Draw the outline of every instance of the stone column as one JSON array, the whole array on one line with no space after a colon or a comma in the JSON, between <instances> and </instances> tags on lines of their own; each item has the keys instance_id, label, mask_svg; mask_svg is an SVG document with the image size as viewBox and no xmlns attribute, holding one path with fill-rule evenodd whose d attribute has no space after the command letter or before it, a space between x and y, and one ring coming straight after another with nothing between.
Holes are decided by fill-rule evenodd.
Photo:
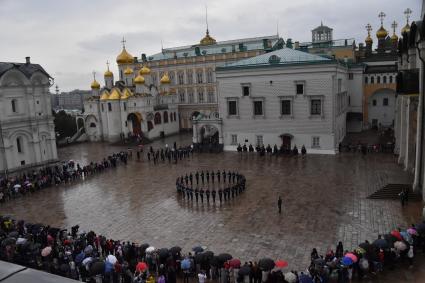
<instances>
[{"instance_id":1,"label":"stone column","mask_svg":"<svg viewBox=\"0 0 425 283\"><path fill-rule=\"evenodd\" d=\"M400 127L401 119L401 103L402 103L401 99L402 99L400 95L396 98L395 113L395 120L394 131L395 141L394 154L399 154L400 152L400 143L401 131Z\"/></svg>"},{"instance_id":2,"label":"stone column","mask_svg":"<svg viewBox=\"0 0 425 283\"><path fill-rule=\"evenodd\" d=\"M417 121L416 117L417 105L417 101L416 97L409 97L408 101L407 116L407 128L406 126L407 133L406 138L407 136L407 142L406 140L407 147L405 163L405 170L409 171L413 171L415 167L416 145L416 131Z\"/></svg>"},{"instance_id":3,"label":"stone column","mask_svg":"<svg viewBox=\"0 0 425 283\"><path fill-rule=\"evenodd\" d=\"M406 143L407 133L406 129L407 125L407 120L406 109L407 111L406 99L404 96L400 96L401 100L400 105L400 123L399 127L400 127L399 133L400 131L399 138L399 148L400 146L399 154L398 163L404 165L405 157L407 148L406 147Z\"/></svg>"}]
</instances>

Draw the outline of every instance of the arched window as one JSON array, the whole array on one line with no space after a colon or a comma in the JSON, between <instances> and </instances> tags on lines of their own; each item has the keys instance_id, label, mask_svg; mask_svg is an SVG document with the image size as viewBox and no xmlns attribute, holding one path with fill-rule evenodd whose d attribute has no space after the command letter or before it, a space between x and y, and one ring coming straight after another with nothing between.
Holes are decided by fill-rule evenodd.
<instances>
[{"instance_id":1,"label":"arched window","mask_svg":"<svg viewBox=\"0 0 425 283\"><path fill-rule=\"evenodd\" d=\"M393 76L389 76L389 83L393 83Z\"/></svg>"},{"instance_id":2,"label":"arched window","mask_svg":"<svg viewBox=\"0 0 425 283\"><path fill-rule=\"evenodd\" d=\"M166 111L165 110L163 115L164 119L164 123L168 123L168 112Z\"/></svg>"},{"instance_id":3,"label":"arched window","mask_svg":"<svg viewBox=\"0 0 425 283\"><path fill-rule=\"evenodd\" d=\"M16 138L16 142L17 148L18 153L22 153L23 152L22 143L22 139L23 138L20 137Z\"/></svg>"},{"instance_id":4,"label":"arched window","mask_svg":"<svg viewBox=\"0 0 425 283\"><path fill-rule=\"evenodd\" d=\"M96 126L96 124L92 122L91 124L90 122L90 127L93 128L97 127Z\"/></svg>"},{"instance_id":5,"label":"arched window","mask_svg":"<svg viewBox=\"0 0 425 283\"><path fill-rule=\"evenodd\" d=\"M150 121L147 122L148 130L148 131L152 130L154 127L152 122Z\"/></svg>"},{"instance_id":6,"label":"arched window","mask_svg":"<svg viewBox=\"0 0 425 283\"><path fill-rule=\"evenodd\" d=\"M17 103L16 99L12 99L11 103L12 111L12 112L16 113L17 111Z\"/></svg>"},{"instance_id":7,"label":"arched window","mask_svg":"<svg viewBox=\"0 0 425 283\"><path fill-rule=\"evenodd\" d=\"M108 103L108 111L112 111L112 104L110 103Z\"/></svg>"},{"instance_id":8,"label":"arched window","mask_svg":"<svg viewBox=\"0 0 425 283\"><path fill-rule=\"evenodd\" d=\"M174 111L173 116L173 120L176 121L176 113Z\"/></svg>"},{"instance_id":9,"label":"arched window","mask_svg":"<svg viewBox=\"0 0 425 283\"><path fill-rule=\"evenodd\" d=\"M377 76L377 83L380 84L381 82L381 77L379 76Z\"/></svg>"},{"instance_id":10,"label":"arched window","mask_svg":"<svg viewBox=\"0 0 425 283\"><path fill-rule=\"evenodd\" d=\"M169 116L170 114L170 121L173 122L173 116L171 112L170 112Z\"/></svg>"},{"instance_id":11,"label":"arched window","mask_svg":"<svg viewBox=\"0 0 425 283\"><path fill-rule=\"evenodd\" d=\"M161 115L158 111L156 114L155 112L154 121L155 125L161 124L161 119L162 121L161 116Z\"/></svg>"},{"instance_id":12,"label":"arched window","mask_svg":"<svg viewBox=\"0 0 425 283\"><path fill-rule=\"evenodd\" d=\"M374 84L374 77L372 75L371 80L371 84Z\"/></svg>"},{"instance_id":13,"label":"arched window","mask_svg":"<svg viewBox=\"0 0 425 283\"><path fill-rule=\"evenodd\" d=\"M383 76L383 82L384 84L387 83L387 77L385 76Z\"/></svg>"},{"instance_id":14,"label":"arched window","mask_svg":"<svg viewBox=\"0 0 425 283\"><path fill-rule=\"evenodd\" d=\"M365 84L368 84L368 77L365 77Z\"/></svg>"}]
</instances>

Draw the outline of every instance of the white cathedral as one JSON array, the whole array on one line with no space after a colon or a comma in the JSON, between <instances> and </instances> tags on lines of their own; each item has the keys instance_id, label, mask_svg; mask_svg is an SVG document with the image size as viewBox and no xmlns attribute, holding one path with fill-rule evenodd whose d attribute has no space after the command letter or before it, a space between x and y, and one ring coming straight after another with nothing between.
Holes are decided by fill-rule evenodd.
<instances>
[{"instance_id":1,"label":"white cathedral","mask_svg":"<svg viewBox=\"0 0 425 283\"><path fill-rule=\"evenodd\" d=\"M177 133L179 129L177 99L174 89L170 89L170 79L166 73L161 78L159 88L152 83L151 70L146 66L134 67L135 60L126 50L124 45L123 50L118 56L116 60L119 70L119 80L115 82L114 75L109 69L109 64L107 70L104 74L105 85L101 88L100 84L94 79L91 85L92 95L84 104L85 114L84 112L85 127L87 136L90 141L100 141L115 142L119 141L125 137L137 136L151 139Z\"/></svg>"}]
</instances>

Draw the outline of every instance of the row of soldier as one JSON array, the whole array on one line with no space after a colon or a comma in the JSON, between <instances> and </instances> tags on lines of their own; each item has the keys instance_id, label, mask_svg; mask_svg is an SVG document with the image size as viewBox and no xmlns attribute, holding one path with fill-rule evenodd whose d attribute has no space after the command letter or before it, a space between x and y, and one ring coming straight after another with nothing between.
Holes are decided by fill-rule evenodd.
<instances>
[{"instance_id":1,"label":"row of soldier","mask_svg":"<svg viewBox=\"0 0 425 283\"><path fill-rule=\"evenodd\" d=\"M206 171L202 170L201 172L196 171L194 174L191 172L182 177L177 178L177 183L184 184L188 185L193 186L193 182L195 178L196 185L199 185L200 180L204 186L205 183L209 184L210 178L213 185L216 178L219 184L222 180L225 184L227 175L227 182L229 183L233 182L235 184L242 175L237 172L232 172L229 170L226 174L226 170L220 171L218 169L216 173L214 170L208 171L207 169Z\"/></svg>"},{"instance_id":2,"label":"row of soldier","mask_svg":"<svg viewBox=\"0 0 425 283\"><path fill-rule=\"evenodd\" d=\"M246 178L241 174L236 173L233 175L232 173L228 179L228 185L224 189L220 188L216 191L215 189L204 189L202 186L199 190L198 186L194 189L186 183L182 177L177 178L176 184L176 188L178 193L183 199L186 198L189 200L193 201L194 197L195 197L197 203L200 200L203 204L204 198L204 194L208 204L211 196L213 203L215 203L217 195L220 202L229 200L234 198L245 190L246 186ZM226 179L224 176L224 180ZM233 179L233 183L231 182Z\"/></svg>"}]
</instances>

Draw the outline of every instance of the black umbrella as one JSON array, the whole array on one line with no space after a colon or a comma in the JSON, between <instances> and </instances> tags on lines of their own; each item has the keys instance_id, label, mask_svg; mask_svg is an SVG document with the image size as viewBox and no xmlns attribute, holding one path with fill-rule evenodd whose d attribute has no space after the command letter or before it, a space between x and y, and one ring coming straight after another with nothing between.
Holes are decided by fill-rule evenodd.
<instances>
[{"instance_id":1,"label":"black umbrella","mask_svg":"<svg viewBox=\"0 0 425 283\"><path fill-rule=\"evenodd\" d=\"M199 253L195 255L194 258L195 262L198 263L204 263L208 260L207 259L203 253Z\"/></svg>"},{"instance_id":2,"label":"black umbrella","mask_svg":"<svg viewBox=\"0 0 425 283\"><path fill-rule=\"evenodd\" d=\"M388 242L389 246L389 247L393 247L395 242L399 240L394 236L390 234L385 234L384 237L384 239Z\"/></svg>"},{"instance_id":3,"label":"black umbrella","mask_svg":"<svg viewBox=\"0 0 425 283\"><path fill-rule=\"evenodd\" d=\"M169 257L170 253L168 249L166 248L161 248L160 250L159 248L158 254L160 259L167 259Z\"/></svg>"},{"instance_id":4,"label":"black umbrella","mask_svg":"<svg viewBox=\"0 0 425 283\"><path fill-rule=\"evenodd\" d=\"M206 259L207 258L209 260L210 260L214 257L214 253L211 251L206 251L202 253Z\"/></svg>"},{"instance_id":5,"label":"black umbrella","mask_svg":"<svg viewBox=\"0 0 425 283\"><path fill-rule=\"evenodd\" d=\"M251 272L251 267L249 265L245 265L243 266L239 269L238 274L242 276L249 275Z\"/></svg>"},{"instance_id":6,"label":"black umbrella","mask_svg":"<svg viewBox=\"0 0 425 283\"><path fill-rule=\"evenodd\" d=\"M145 243L141 245L140 248L143 253L145 252L145 251L150 245L146 243Z\"/></svg>"},{"instance_id":7,"label":"black umbrella","mask_svg":"<svg viewBox=\"0 0 425 283\"><path fill-rule=\"evenodd\" d=\"M421 235L425 235L425 222L424 222L417 224L415 227L417 232Z\"/></svg>"},{"instance_id":8,"label":"black umbrella","mask_svg":"<svg viewBox=\"0 0 425 283\"><path fill-rule=\"evenodd\" d=\"M270 270L274 268L275 266L275 261L269 258L261 258L258 264L261 269L266 270Z\"/></svg>"},{"instance_id":9,"label":"black umbrella","mask_svg":"<svg viewBox=\"0 0 425 283\"><path fill-rule=\"evenodd\" d=\"M323 266L327 263L326 262L323 258L318 258L314 260L314 263L317 265Z\"/></svg>"},{"instance_id":10,"label":"black umbrella","mask_svg":"<svg viewBox=\"0 0 425 283\"><path fill-rule=\"evenodd\" d=\"M364 242L360 244L359 243L359 247L365 250L366 251L368 251L370 248L370 243Z\"/></svg>"},{"instance_id":11,"label":"black umbrella","mask_svg":"<svg viewBox=\"0 0 425 283\"><path fill-rule=\"evenodd\" d=\"M181 247L177 246L175 246L169 249L170 253L174 255L179 253L182 250Z\"/></svg>"},{"instance_id":12,"label":"black umbrella","mask_svg":"<svg viewBox=\"0 0 425 283\"><path fill-rule=\"evenodd\" d=\"M233 258L230 254L226 253L222 253L223 254L219 254L217 257L218 260L222 263L223 263Z\"/></svg>"},{"instance_id":13,"label":"black umbrella","mask_svg":"<svg viewBox=\"0 0 425 283\"><path fill-rule=\"evenodd\" d=\"M16 238L20 235L19 234L17 231L13 231L9 233L8 236L9 237Z\"/></svg>"},{"instance_id":14,"label":"black umbrella","mask_svg":"<svg viewBox=\"0 0 425 283\"><path fill-rule=\"evenodd\" d=\"M99 261L91 264L90 272L91 276L98 275L103 273L105 268L105 263L100 261Z\"/></svg>"},{"instance_id":15,"label":"black umbrella","mask_svg":"<svg viewBox=\"0 0 425 283\"><path fill-rule=\"evenodd\" d=\"M16 239L14 238L8 238L4 239L1 243L1 244L4 248L4 246L12 245L16 243Z\"/></svg>"},{"instance_id":16,"label":"black umbrella","mask_svg":"<svg viewBox=\"0 0 425 283\"><path fill-rule=\"evenodd\" d=\"M209 262L211 266L216 266L216 267L220 265L220 259L219 261L218 256L213 256L210 260Z\"/></svg>"},{"instance_id":17,"label":"black umbrella","mask_svg":"<svg viewBox=\"0 0 425 283\"><path fill-rule=\"evenodd\" d=\"M200 253L204 251L204 249L200 246L194 246L192 250L196 253Z\"/></svg>"},{"instance_id":18,"label":"black umbrella","mask_svg":"<svg viewBox=\"0 0 425 283\"><path fill-rule=\"evenodd\" d=\"M378 248L383 249L389 248L389 246L388 242L384 239L378 239L374 241L372 245Z\"/></svg>"}]
</instances>

